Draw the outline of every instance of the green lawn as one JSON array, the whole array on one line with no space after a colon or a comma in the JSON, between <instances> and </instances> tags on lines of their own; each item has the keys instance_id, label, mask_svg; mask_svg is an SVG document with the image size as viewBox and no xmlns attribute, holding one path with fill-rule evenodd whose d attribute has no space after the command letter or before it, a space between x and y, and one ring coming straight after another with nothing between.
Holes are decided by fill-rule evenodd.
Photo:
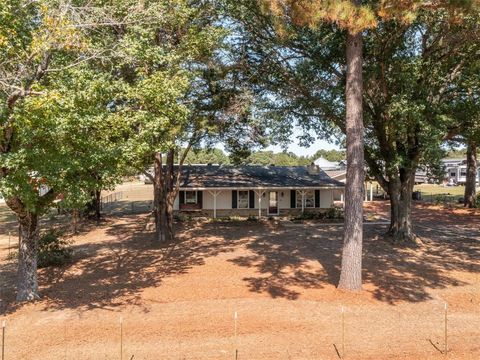
<instances>
[{"instance_id":1,"label":"green lawn","mask_svg":"<svg viewBox=\"0 0 480 360\"><path fill-rule=\"evenodd\" d=\"M15 216L14 214L6 205L2 204L0 206L0 224L4 224L10 222L15 221Z\"/></svg>"},{"instance_id":2,"label":"green lawn","mask_svg":"<svg viewBox=\"0 0 480 360\"><path fill-rule=\"evenodd\" d=\"M414 191L420 191L425 194L430 194L434 195L441 194L448 194L456 196L463 196L465 187L463 186L459 186L445 187L441 185L429 184L424 184L420 185L417 185L414 187Z\"/></svg>"}]
</instances>

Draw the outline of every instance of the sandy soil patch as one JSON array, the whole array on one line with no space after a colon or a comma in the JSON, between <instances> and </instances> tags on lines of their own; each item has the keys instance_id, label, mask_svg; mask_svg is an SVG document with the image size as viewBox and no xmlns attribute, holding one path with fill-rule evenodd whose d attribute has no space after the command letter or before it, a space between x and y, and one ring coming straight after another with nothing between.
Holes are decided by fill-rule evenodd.
<instances>
[{"instance_id":1,"label":"sandy soil patch","mask_svg":"<svg viewBox=\"0 0 480 360\"><path fill-rule=\"evenodd\" d=\"M381 239L385 225L366 226L364 254L364 292L356 294L343 293L335 289L339 274L342 233L342 226L322 226L288 227L273 223L182 223L178 227L179 243L159 248L154 244L152 234L145 230L146 216L128 216L110 219L98 228L92 228L75 237L75 262L65 268L40 270L41 300L33 304L19 305L14 302L14 265L4 261L5 253L0 252L2 318L7 320L6 359L120 359L120 318L123 318L123 359L187 359L232 359L236 348L241 359L337 359L342 347L341 307L345 308L345 351L349 359L443 359L444 303L449 305L449 359L480 359L480 228L476 214L420 207L415 209L416 229L425 244L419 249L404 249L391 246ZM234 336L233 312L238 312L238 337ZM378 213L385 210L385 204L376 204Z\"/></svg>"}]
</instances>

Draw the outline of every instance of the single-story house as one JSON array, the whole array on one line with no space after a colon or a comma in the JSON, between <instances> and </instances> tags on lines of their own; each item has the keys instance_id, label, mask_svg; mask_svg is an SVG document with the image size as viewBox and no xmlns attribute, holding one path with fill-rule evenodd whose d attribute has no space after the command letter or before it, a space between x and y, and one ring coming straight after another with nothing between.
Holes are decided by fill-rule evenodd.
<instances>
[{"instance_id":1,"label":"single-story house","mask_svg":"<svg viewBox=\"0 0 480 360\"><path fill-rule=\"evenodd\" d=\"M331 178L316 165L288 167L280 166L234 166L212 165L191 165L182 167L182 175L179 195L176 200L174 206L174 211L195 216L221 217L230 216L276 216L293 215L308 211L316 212L325 211L333 206L336 194L344 191L344 184Z\"/></svg>"}]
</instances>

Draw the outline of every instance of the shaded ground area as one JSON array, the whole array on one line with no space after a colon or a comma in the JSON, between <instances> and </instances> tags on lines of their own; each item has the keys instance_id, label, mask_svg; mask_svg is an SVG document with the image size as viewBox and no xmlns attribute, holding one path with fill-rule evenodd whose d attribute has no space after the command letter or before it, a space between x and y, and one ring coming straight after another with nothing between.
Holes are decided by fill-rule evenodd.
<instances>
[{"instance_id":1,"label":"shaded ground area","mask_svg":"<svg viewBox=\"0 0 480 360\"><path fill-rule=\"evenodd\" d=\"M421 207L415 209L416 229L424 244L420 249L405 249L394 247L381 240L385 225L365 225L364 267L365 291L358 294L346 294L335 289L339 274L342 234L342 226L307 224L237 222L183 223L178 225L179 242L171 246L159 247L153 244L153 235L145 230L147 216L128 216L110 219L99 228L86 230L75 238L75 262L68 267L40 271L42 300L34 304L20 306L14 303L14 264L1 262L1 307L7 321L7 359L120 359L120 317L123 318L123 357L138 359L231 359L236 348L240 359L337 359L342 348L341 306L345 307L345 348L349 359L443 359L444 303L449 303L449 357L455 359L476 359L480 357L480 231L478 214ZM374 203L366 210L384 212L387 204ZM234 337L233 313L238 312L238 338Z\"/></svg>"}]
</instances>

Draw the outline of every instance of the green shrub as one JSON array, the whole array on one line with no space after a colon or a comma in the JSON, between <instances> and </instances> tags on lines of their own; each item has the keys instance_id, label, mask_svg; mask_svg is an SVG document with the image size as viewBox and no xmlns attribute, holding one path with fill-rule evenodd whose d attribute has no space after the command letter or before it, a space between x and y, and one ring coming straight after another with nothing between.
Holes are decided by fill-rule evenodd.
<instances>
[{"instance_id":1,"label":"green shrub","mask_svg":"<svg viewBox=\"0 0 480 360\"><path fill-rule=\"evenodd\" d=\"M323 218L321 213L305 211L305 212L294 217L293 218L292 220L310 220Z\"/></svg>"},{"instance_id":2,"label":"green shrub","mask_svg":"<svg viewBox=\"0 0 480 360\"><path fill-rule=\"evenodd\" d=\"M186 222L188 217L183 214L176 214L175 216L174 214L174 219L178 222Z\"/></svg>"},{"instance_id":3,"label":"green shrub","mask_svg":"<svg viewBox=\"0 0 480 360\"><path fill-rule=\"evenodd\" d=\"M12 251L7 255L6 260L9 261L17 261L18 257L18 251L14 250L16 251Z\"/></svg>"},{"instance_id":4,"label":"green shrub","mask_svg":"<svg viewBox=\"0 0 480 360\"><path fill-rule=\"evenodd\" d=\"M478 209L480 206L480 191L478 194L477 192L476 199L476 203L475 205Z\"/></svg>"},{"instance_id":5,"label":"green shrub","mask_svg":"<svg viewBox=\"0 0 480 360\"><path fill-rule=\"evenodd\" d=\"M247 221L252 222L258 222L258 217L257 217L253 215L249 215L247 219Z\"/></svg>"},{"instance_id":6,"label":"green shrub","mask_svg":"<svg viewBox=\"0 0 480 360\"><path fill-rule=\"evenodd\" d=\"M326 211L325 216L326 219L342 219L344 218L343 209L336 207L331 207Z\"/></svg>"},{"instance_id":7,"label":"green shrub","mask_svg":"<svg viewBox=\"0 0 480 360\"><path fill-rule=\"evenodd\" d=\"M447 194L437 194L434 199L434 203L437 205L448 202L447 201Z\"/></svg>"},{"instance_id":8,"label":"green shrub","mask_svg":"<svg viewBox=\"0 0 480 360\"><path fill-rule=\"evenodd\" d=\"M50 230L40 237L38 247L38 268L42 268L52 266L60 266L65 264L71 261L73 255L73 251L70 246L70 241L63 239L59 235L59 233L54 230Z\"/></svg>"}]
</instances>

